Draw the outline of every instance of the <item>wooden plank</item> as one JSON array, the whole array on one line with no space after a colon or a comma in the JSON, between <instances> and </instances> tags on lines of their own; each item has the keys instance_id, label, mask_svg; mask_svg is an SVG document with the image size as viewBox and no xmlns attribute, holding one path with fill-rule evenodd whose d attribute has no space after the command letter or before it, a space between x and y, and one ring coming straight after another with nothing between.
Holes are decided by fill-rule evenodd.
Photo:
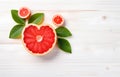
<instances>
[{"instance_id":1,"label":"wooden plank","mask_svg":"<svg viewBox=\"0 0 120 77\"><path fill-rule=\"evenodd\" d=\"M83 52L78 52L79 50L75 52L75 51L71 54L64 53L56 48L49 54L45 56L41 57L36 57L29 54L25 51L22 45L21 45L15 44L17 45L0 45L1 52L0 57L0 76L8 77L9 76L31 76L29 77L35 76L39 77L40 76L51 76L56 77L54 76L63 77L69 76L71 77L78 76L87 77L91 77L104 76L102 77L110 76L108 77L120 76L119 72L120 70L120 53L117 53L109 51L109 53L108 55L107 49L104 53L103 51L100 57L100 53L99 55L94 54L94 52L89 53ZM111 52L111 56L110 54Z\"/></svg>"},{"instance_id":2,"label":"wooden plank","mask_svg":"<svg viewBox=\"0 0 120 77\"><path fill-rule=\"evenodd\" d=\"M76 0L72 0L68 1L62 0L53 1L45 0L41 1L33 0L29 1L29 0L24 1L24 0L17 1L13 0L0 0L0 7L4 7L4 9L11 10L9 9L13 8L17 9L22 6L27 6L31 8L31 9L38 10L109 10L118 11L120 7L119 5L120 1L118 0L78 0L80 1Z\"/></svg>"},{"instance_id":3,"label":"wooden plank","mask_svg":"<svg viewBox=\"0 0 120 77\"><path fill-rule=\"evenodd\" d=\"M91 44L95 45L100 44L100 45L102 44L103 46L107 44L107 45L110 44L116 44L120 45L119 44L120 35L119 37L120 29L119 24L120 26L119 19L120 19L119 12L115 12L99 11L86 11L70 12L69 13L66 11L57 11L59 12L53 11L49 11L49 14L48 11L41 11L39 12L44 12L45 14L46 19L44 23L47 23L52 24L51 20L53 15L57 13L58 13L62 14L65 18L66 22L66 27L68 27L72 32L74 36L75 37L71 38L71 42L78 42L84 44ZM0 28L0 35L2 35L1 39L0 40L0 44L10 44L19 43L22 41L18 40L9 39L9 33L11 29L15 24L15 23L12 19L10 15L10 11L9 11L5 13L0 17L4 17L8 19L0 19L0 20L2 23L0 25L3 25ZM72 39L76 39L76 41L72 41ZM106 19L103 18L105 15ZM5 22L8 21L8 23Z\"/></svg>"}]
</instances>

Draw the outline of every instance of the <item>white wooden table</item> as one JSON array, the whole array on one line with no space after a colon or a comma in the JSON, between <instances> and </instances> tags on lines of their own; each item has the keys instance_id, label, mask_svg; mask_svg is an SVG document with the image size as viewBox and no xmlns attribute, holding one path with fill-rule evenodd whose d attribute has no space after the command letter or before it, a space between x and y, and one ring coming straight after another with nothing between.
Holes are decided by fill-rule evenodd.
<instances>
[{"instance_id":1,"label":"white wooden table","mask_svg":"<svg viewBox=\"0 0 120 77\"><path fill-rule=\"evenodd\" d=\"M43 0L39 1L35 0L0 0L0 53L0 77L120 77L120 1L118 0L64 0ZM27 6L34 11L40 11L45 13L46 17L45 23L51 23L50 19L51 19L52 15L59 13L63 15L66 21L66 27L68 27L72 32L73 36L70 38L68 38L72 46L72 54L68 54L63 52L56 47L55 48L51 53L45 56L41 57L37 57L30 54L25 50L20 40L16 40L10 39L8 38L10 30L14 25L16 23L12 20L10 12L11 8L12 9L18 9L23 6Z\"/></svg>"}]
</instances>

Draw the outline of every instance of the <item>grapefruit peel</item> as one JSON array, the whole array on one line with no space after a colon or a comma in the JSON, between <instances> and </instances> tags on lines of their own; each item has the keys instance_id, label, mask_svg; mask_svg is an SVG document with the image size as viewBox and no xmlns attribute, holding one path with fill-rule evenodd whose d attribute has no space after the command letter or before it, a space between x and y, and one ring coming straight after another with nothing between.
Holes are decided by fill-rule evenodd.
<instances>
[{"instance_id":1,"label":"grapefruit peel","mask_svg":"<svg viewBox=\"0 0 120 77\"><path fill-rule=\"evenodd\" d=\"M62 15L58 14L54 15L52 19L52 23L58 28L53 28L52 26L54 25L46 25L49 26L50 29L53 30L53 34L55 35L54 40L54 42L50 48L43 53L33 53L33 51L27 47L27 45L24 38L25 37L24 32L25 34L26 29L30 27L30 25L32 25L38 29L38 30L42 28L43 27L45 27L45 25L40 25L43 24L44 20L44 13L36 13L32 14L30 10L30 9L27 8L29 13L30 14L26 14L28 15L24 17L21 17L19 13L20 13L20 10L11 10L11 14L13 19L16 23L16 24L10 31L9 38L12 39L20 39L22 38L23 45L27 51L34 55L44 55L51 51L54 47L56 43L57 44L59 48L65 52L70 53L72 53L72 49L70 44L68 40L65 38L68 37L72 36L72 34L69 30L69 29L64 26L63 26L65 21ZM36 38L38 43L39 42L42 40L41 37L42 36L37 36ZM55 20L56 22L53 21ZM57 22L58 24L55 23ZM48 34L50 35L49 32ZM23 6L22 8L24 8Z\"/></svg>"}]
</instances>

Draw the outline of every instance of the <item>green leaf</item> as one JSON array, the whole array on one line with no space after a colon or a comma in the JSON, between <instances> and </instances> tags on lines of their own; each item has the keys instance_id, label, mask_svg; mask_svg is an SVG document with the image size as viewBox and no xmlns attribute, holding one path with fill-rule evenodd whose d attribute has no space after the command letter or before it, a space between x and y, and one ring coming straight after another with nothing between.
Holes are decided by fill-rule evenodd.
<instances>
[{"instance_id":1,"label":"green leaf","mask_svg":"<svg viewBox=\"0 0 120 77\"><path fill-rule=\"evenodd\" d=\"M72 36L71 32L65 27L61 26L63 27L58 27L56 30L57 35L61 37L65 37Z\"/></svg>"},{"instance_id":2,"label":"green leaf","mask_svg":"<svg viewBox=\"0 0 120 77\"><path fill-rule=\"evenodd\" d=\"M18 24L19 25L15 25L11 30L10 33L9 38L15 38L13 39L18 38L21 36L22 31L24 27L24 25Z\"/></svg>"},{"instance_id":3,"label":"green leaf","mask_svg":"<svg viewBox=\"0 0 120 77\"><path fill-rule=\"evenodd\" d=\"M73 53L71 51L71 46L68 40L62 38L58 38L58 47L65 52L69 53Z\"/></svg>"},{"instance_id":4,"label":"green leaf","mask_svg":"<svg viewBox=\"0 0 120 77\"><path fill-rule=\"evenodd\" d=\"M16 23L25 24L25 20L19 17L18 14L18 10L11 10L11 13L12 17Z\"/></svg>"},{"instance_id":5,"label":"green leaf","mask_svg":"<svg viewBox=\"0 0 120 77\"><path fill-rule=\"evenodd\" d=\"M33 14L30 18L28 22L29 23L33 23L39 25L43 23L44 19L44 13L35 13L37 14Z\"/></svg>"}]
</instances>

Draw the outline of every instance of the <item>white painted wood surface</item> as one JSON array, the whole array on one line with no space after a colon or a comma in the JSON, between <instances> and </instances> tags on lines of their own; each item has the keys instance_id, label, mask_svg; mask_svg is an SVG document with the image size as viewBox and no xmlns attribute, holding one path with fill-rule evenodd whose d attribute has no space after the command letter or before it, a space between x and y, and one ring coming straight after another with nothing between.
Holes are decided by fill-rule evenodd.
<instances>
[{"instance_id":1,"label":"white painted wood surface","mask_svg":"<svg viewBox=\"0 0 120 77\"><path fill-rule=\"evenodd\" d=\"M40 1L34 0L0 0L0 9L1 7L0 14L0 53L1 51L0 58L0 77L41 77L94 77L120 77L120 1L118 0L69 0L71 1L60 0L54 1L56 0L44 0ZM15 22L12 20L10 12L11 9L17 9L21 7L22 6L26 6L33 10L33 11L44 12L46 16L45 24L46 23L50 23L51 25L51 18L53 14L59 13L63 15L66 21L66 26L70 29L73 34L72 38L68 38L72 46L72 54L68 54L63 52L56 47L55 48L51 53L47 55L42 57L38 57L31 55L27 52L26 51L22 45L20 40L16 40L10 39L8 38L10 29L14 26Z\"/></svg>"}]
</instances>

